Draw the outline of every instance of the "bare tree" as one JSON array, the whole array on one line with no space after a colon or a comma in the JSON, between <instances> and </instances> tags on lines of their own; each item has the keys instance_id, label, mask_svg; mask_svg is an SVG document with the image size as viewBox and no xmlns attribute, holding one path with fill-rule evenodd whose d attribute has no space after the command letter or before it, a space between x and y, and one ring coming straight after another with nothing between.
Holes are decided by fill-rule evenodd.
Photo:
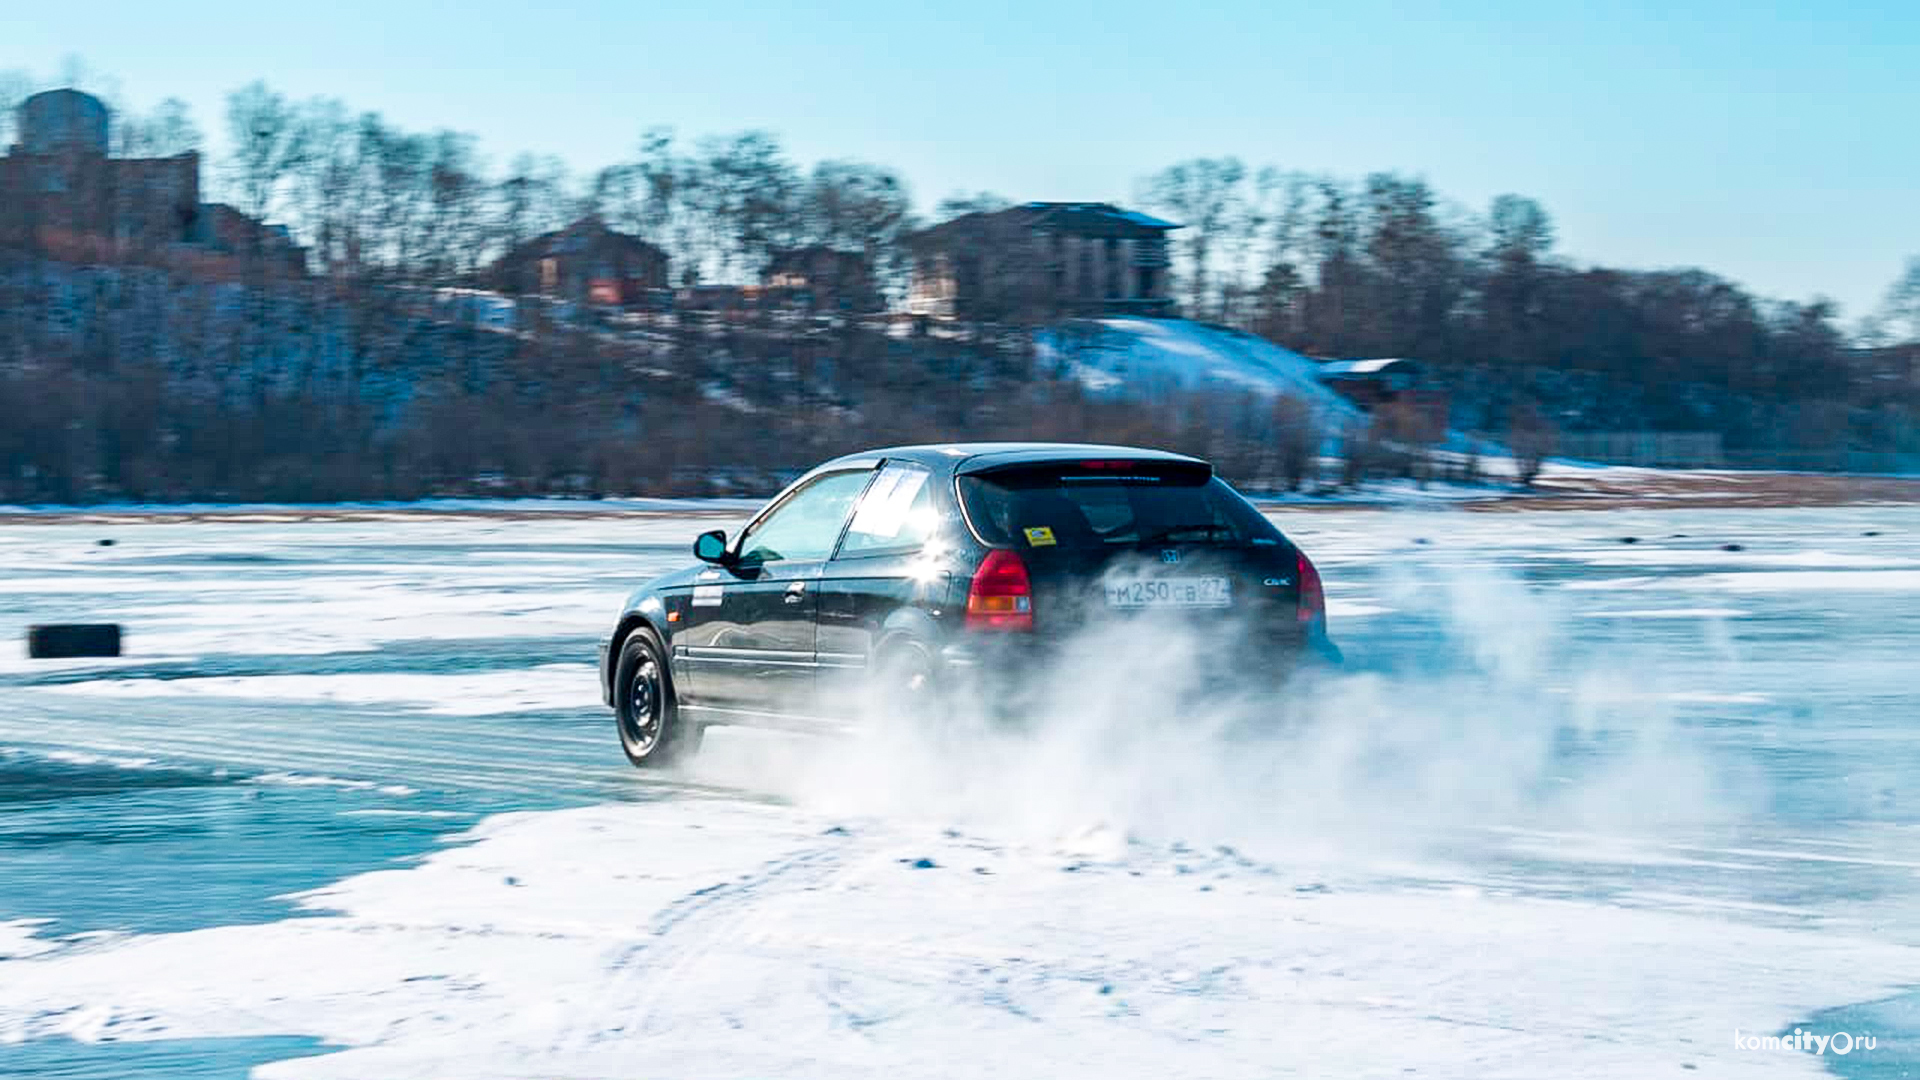
<instances>
[{"instance_id":1,"label":"bare tree","mask_svg":"<svg viewBox=\"0 0 1920 1080\"><path fill-rule=\"evenodd\" d=\"M266 220L276 207L284 184L301 161L306 150L306 137L299 110L259 81L229 95L227 116L232 157L230 170L243 210L257 220Z\"/></svg>"},{"instance_id":2,"label":"bare tree","mask_svg":"<svg viewBox=\"0 0 1920 1080\"><path fill-rule=\"evenodd\" d=\"M1321 177L1312 182L1317 204L1312 221L1308 243L1313 265L1314 289L1307 299L1303 313L1304 333L1308 346L1316 352L1334 355L1351 355L1359 346L1359 325L1362 320L1365 268L1359 256L1360 228L1347 185L1332 177Z\"/></svg>"},{"instance_id":3,"label":"bare tree","mask_svg":"<svg viewBox=\"0 0 1920 1080\"><path fill-rule=\"evenodd\" d=\"M1382 173L1367 177L1363 201L1367 232L1365 251L1369 265L1366 297L1365 330L1359 342L1366 351L1387 355L1417 355L1442 349L1449 331L1448 320L1465 285L1465 259L1456 250L1456 240L1440 223L1435 214L1435 197L1424 180Z\"/></svg>"},{"instance_id":4,"label":"bare tree","mask_svg":"<svg viewBox=\"0 0 1920 1080\"><path fill-rule=\"evenodd\" d=\"M129 112L120 112L115 123L115 139L120 155L140 157L171 157L198 150L201 144L201 134L192 119L189 107L176 97L163 100L150 114L142 116Z\"/></svg>"},{"instance_id":5,"label":"bare tree","mask_svg":"<svg viewBox=\"0 0 1920 1080\"><path fill-rule=\"evenodd\" d=\"M713 219L711 223L721 271L741 280L757 274L772 249L791 245L794 237L794 205L800 181L774 135L752 130L729 138L708 140L704 156L708 199L705 204Z\"/></svg>"},{"instance_id":6,"label":"bare tree","mask_svg":"<svg viewBox=\"0 0 1920 1080\"><path fill-rule=\"evenodd\" d=\"M473 146L472 137L444 130L431 137L425 174L428 200L425 251L428 274L447 282L462 277L474 270L487 251L480 209L486 185Z\"/></svg>"},{"instance_id":7,"label":"bare tree","mask_svg":"<svg viewBox=\"0 0 1920 1080\"><path fill-rule=\"evenodd\" d=\"M1531 487L1543 468L1545 459L1553 453L1557 446L1557 434L1551 422L1530 400L1515 401L1509 413L1508 424L1508 444L1513 457L1516 482L1523 487Z\"/></svg>"},{"instance_id":8,"label":"bare tree","mask_svg":"<svg viewBox=\"0 0 1920 1080\"><path fill-rule=\"evenodd\" d=\"M816 165L802 193L799 208L804 230L800 240L860 254L877 282L895 293L905 269L900 242L911 221L910 198L905 184L895 173L879 167L851 161L828 161Z\"/></svg>"},{"instance_id":9,"label":"bare tree","mask_svg":"<svg viewBox=\"0 0 1920 1080\"><path fill-rule=\"evenodd\" d=\"M355 143L356 127L344 104L334 99L315 98L302 108L306 147L295 176L296 216L323 272L353 275L361 269L360 195L362 176Z\"/></svg>"},{"instance_id":10,"label":"bare tree","mask_svg":"<svg viewBox=\"0 0 1920 1080\"><path fill-rule=\"evenodd\" d=\"M496 233L503 248L510 248L535 236L558 229L567 223L566 175L560 163L554 159L522 154L515 157L509 168L507 177L501 182L496 208L499 215Z\"/></svg>"},{"instance_id":11,"label":"bare tree","mask_svg":"<svg viewBox=\"0 0 1920 1080\"><path fill-rule=\"evenodd\" d=\"M1233 209L1227 229L1228 238L1225 270L1221 284L1221 321L1244 329L1256 320L1262 283L1253 282L1249 266L1270 266L1273 261L1273 230L1284 209L1286 187L1285 174L1273 167L1265 167L1254 176L1250 191Z\"/></svg>"},{"instance_id":12,"label":"bare tree","mask_svg":"<svg viewBox=\"0 0 1920 1080\"><path fill-rule=\"evenodd\" d=\"M622 216L631 231L666 250L673 265L680 267L683 279L690 285L699 281L706 231L702 217L703 173L700 161L679 154L672 128L654 127L642 133L638 160L628 167L622 192L630 205Z\"/></svg>"},{"instance_id":13,"label":"bare tree","mask_svg":"<svg viewBox=\"0 0 1920 1080\"><path fill-rule=\"evenodd\" d=\"M1311 405L1297 397L1288 395L1276 398L1272 406L1271 421L1279 475L1287 490L1298 491L1306 481L1314 478L1315 466L1323 435L1318 419Z\"/></svg>"},{"instance_id":14,"label":"bare tree","mask_svg":"<svg viewBox=\"0 0 1920 1080\"><path fill-rule=\"evenodd\" d=\"M1301 344L1305 323L1305 300L1310 290L1304 270L1312 256L1304 243L1312 179L1300 173L1283 173L1264 169L1258 181L1259 197L1265 207L1262 215L1268 223L1266 237L1247 246L1257 254L1260 281L1252 287L1247 326L1255 332L1286 345Z\"/></svg>"},{"instance_id":15,"label":"bare tree","mask_svg":"<svg viewBox=\"0 0 1920 1080\"><path fill-rule=\"evenodd\" d=\"M643 132L639 158L632 168L627 188L629 197L637 201L639 207L630 215L636 233L664 248L668 243L668 228L673 218L676 205L679 164L674 152L672 128L656 127Z\"/></svg>"},{"instance_id":16,"label":"bare tree","mask_svg":"<svg viewBox=\"0 0 1920 1080\"><path fill-rule=\"evenodd\" d=\"M909 200L906 186L896 174L881 167L848 161L826 161L816 165L804 188L800 208L807 241L847 250L868 251L895 238L908 218Z\"/></svg>"},{"instance_id":17,"label":"bare tree","mask_svg":"<svg viewBox=\"0 0 1920 1080\"><path fill-rule=\"evenodd\" d=\"M1490 252L1496 259L1516 261L1538 261L1546 255L1554 243L1555 233L1549 215L1535 200L1514 194L1502 194L1493 199L1489 214Z\"/></svg>"},{"instance_id":18,"label":"bare tree","mask_svg":"<svg viewBox=\"0 0 1920 1080\"><path fill-rule=\"evenodd\" d=\"M1906 342L1920 343L1920 255L1909 259L1903 273L1890 288L1882 305L1881 319L1889 332Z\"/></svg>"},{"instance_id":19,"label":"bare tree","mask_svg":"<svg viewBox=\"0 0 1920 1080\"><path fill-rule=\"evenodd\" d=\"M580 216L597 218L622 232L638 233L640 225L635 166L627 163L616 163L596 170L583 178L583 188L576 208Z\"/></svg>"},{"instance_id":20,"label":"bare tree","mask_svg":"<svg viewBox=\"0 0 1920 1080\"><path fill-rule=\"evenodd\" d=\"M1549 268L1543 264L1554 242L1554 230L1547 212L1533 199L1506 193L1493 199L1488 216L1487 266L1482 287L1484 335L1488 349L1505 363L1526 363L1540 359L1544 293L1549 281Z\"/></svg>"},{"instance_id":21,"label":"bare tree","mask_svg":"<svg viewBox=\"0 0 1920 1080\"><path fill-rule=\"evenodd\" d=\"M1308 221L1308 209L1313 186L1312 177L1299 172L1284 173L1280 180L1282 191L1279 208L1273 219L1271 257L1276 262L1290 262L1297 266L1305 264L1309 253L1303 247Z\"/></svg>"},{"instance_id":22,"label":"bare tree","mask_svg":"<svg viewBox=\"0 0 1920 1080\"><path fill-rule=\"evenodd\" d=\"M1173 165L1149 178L1142 184L1142 197L1148 205L1172 216L1184 229L1178 235L1185 252L1189 276L1189 305L1196 317L1219 317L1221 307L1209 277L1217 250L1231 235L1245 198L1242 186L1246 169L1236 157L1198 158Z\"/></svg>"},{"instance_id":23,"label":"bare tree","mask_svg":"<svg viewBox=\"0 0 1920 1080\"><path fill-rule=\"evenodd\" d=\"M377 117L369 117L362 127L360 147L371 168L374 196L375 222L381 245L397 275L411 275L423 266L428 239L431 146L428 139L387 126Z\"/></svg>"},{"instance_id":24,"label":"bare tree","mask_svg":"<svg viewBox=\"0 0 1920 1080\"><path fill-rule=\"evenodd\" d=\"M15 141L18 135L15 129L17 115L16 107L35 90L37 83L27 72L15 69L0 70L0 153L4 153Z\"/></svg>"}]
</instances>

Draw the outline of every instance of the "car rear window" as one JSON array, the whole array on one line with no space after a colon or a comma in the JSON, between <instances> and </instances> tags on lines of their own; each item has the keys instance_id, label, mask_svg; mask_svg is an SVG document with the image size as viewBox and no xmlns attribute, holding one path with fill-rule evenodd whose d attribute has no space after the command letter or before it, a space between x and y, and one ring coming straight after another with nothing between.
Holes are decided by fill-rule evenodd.
<instances>
[{"instance_id":1,"label":"car rear window","mask_svg":"<svg viewBox=\"0 0 1920 1080\"><path fill-rule=\"evenodd\" d=\"M1129 474L1040 467L961 476L958 487L970 520L988 544L1033 548L1172 543L1241 543L1275 534L1268 522L1220 480L1187 472L1154 473L1144 470Z\"/></svg>"}]
</instances>

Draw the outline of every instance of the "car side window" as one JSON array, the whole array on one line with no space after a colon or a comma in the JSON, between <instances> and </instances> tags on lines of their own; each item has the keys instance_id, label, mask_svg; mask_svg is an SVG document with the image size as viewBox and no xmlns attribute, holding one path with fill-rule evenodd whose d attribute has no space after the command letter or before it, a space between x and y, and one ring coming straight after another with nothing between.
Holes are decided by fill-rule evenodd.
<instances>
[{"instance_id":1,"label":"car side window","mask_svg":"<svg viewBox=\"0 0 1920 1080\"><path fill-rule=\"evenodd\" d=\"M888 463L878 474L861 499L837 556L843 558L912 552L922 546L931 534L935 525L929 470L907 463Z\"/></svg>"},{"instance_id":2,"label":"car side window","mask_svg":"<svg viewBox=\"0 0 1920 1080\"><path fill-rule=\"evenodd\" d=\"M831 553L854 502L873 474L868 469L824 474L795 492L765 517L750 527L742 538L740 561L750 563L823 560Z\"/></svg>"}]
</instances>

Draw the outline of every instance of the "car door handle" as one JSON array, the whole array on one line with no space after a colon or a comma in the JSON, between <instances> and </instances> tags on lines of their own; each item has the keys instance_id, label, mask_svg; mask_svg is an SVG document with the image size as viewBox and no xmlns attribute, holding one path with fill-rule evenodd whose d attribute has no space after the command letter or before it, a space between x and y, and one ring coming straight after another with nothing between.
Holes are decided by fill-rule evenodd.
<instances>
[{"instance_id":1,"label":"car door handle","mask_svg":"<svg viewBox=\"0 0 1920 1080\"><path fill-rule=\"evenodd\" d=\"M800 603L804 598L806 586L804 582L797 581L788 585L784 595L784 602L788 604Z\"/></svg>"}]
</instances>

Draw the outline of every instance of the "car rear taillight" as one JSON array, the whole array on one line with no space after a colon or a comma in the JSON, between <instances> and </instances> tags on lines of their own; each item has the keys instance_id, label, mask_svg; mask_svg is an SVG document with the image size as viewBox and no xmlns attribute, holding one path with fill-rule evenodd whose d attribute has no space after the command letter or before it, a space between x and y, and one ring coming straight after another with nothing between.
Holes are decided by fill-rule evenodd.
<instances>
[{"instance_id":1,"label":"car rear taillight","mask_svg":"<svg viewBox=\"0 0 1920 1080\"><path fill-rule=\"evenodd\" d=\"M996 549L989 552L972 577L967 602L965 622L969 628L1000 630L1031 630L1033 626L1031 582L1025 564L1016 552L1006 549Z\"/></svg>"},{"instance_id":2,"label":"car rear taillight","mask_svg":"<svg viewBox=\"0 0 1920 1080\"><path fill-rule=\"evenodd\" d=\"M1297 575L1299 587L1298 612L1298 621L1302 623L1323 622L1326 614L1323 587L1317 570L1303 551L1297 554Z\"/></svg>"}]
</instances>

